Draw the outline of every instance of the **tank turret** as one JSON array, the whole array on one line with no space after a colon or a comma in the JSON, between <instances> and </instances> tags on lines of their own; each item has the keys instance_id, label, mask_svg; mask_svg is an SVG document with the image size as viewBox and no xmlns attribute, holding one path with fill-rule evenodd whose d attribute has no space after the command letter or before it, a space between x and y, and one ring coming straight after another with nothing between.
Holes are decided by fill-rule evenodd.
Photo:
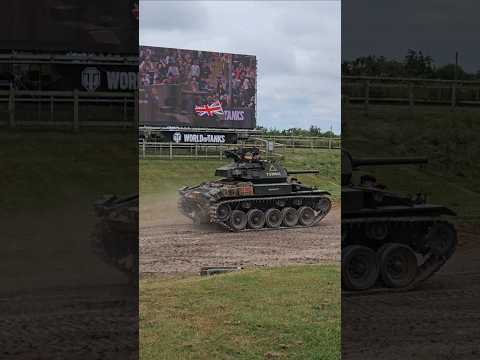
<instances>
[{"instance_id":1,"label":"tank turret","mask_svg":"<svg viewBox=\"0 0 480 360\"><path fill-rule=\"evenodd\" d=\"M260 159L260 151L256 148L242 148L223 152L226 158L233 159L231 163L216 169L215 175L223 179L215 181L205 182L197 186L185 187L179 190L179 210L197 223L209 223L218 224L231 231L256 230L263 228L275 228L305 226L312 226L316 224L329 212L331 205L328 192L319 190L314 187L305 185L289 175L319 173L315 170L288 171L279 163Z\"/></svg>"},{"instance_id":2,"label":"tank turret","mask_svg":"<svg viewBox=\"0 0 480 360\"><path fill-rule=\"evenodd\" d=\"M260 150L254 147L249 149L245 148L224 151L225 157L233 159L233 162L217 169L214 176L239 180L252 181L258 183L271 183L287 181L288 176L299 174L318 174L318 170L311 170L289 171L278 163L260 159Z\"/></svg>"}]
</instances>

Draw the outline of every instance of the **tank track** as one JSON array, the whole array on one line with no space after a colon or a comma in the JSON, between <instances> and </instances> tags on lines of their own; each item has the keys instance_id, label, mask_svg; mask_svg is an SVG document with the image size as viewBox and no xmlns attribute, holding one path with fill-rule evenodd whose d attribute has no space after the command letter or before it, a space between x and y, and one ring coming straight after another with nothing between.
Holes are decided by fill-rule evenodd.
<instances>
[{"instance_id":1,"label":"tank track","mask_svg":"<svg viewBox=\"0 0 480 360\"><path fill-rule=\"evenodd\" d=\"M424 261L417 269L418 272L416 277L410 284L405 287L399 288L391 288L383 286L375 287L365 290L357 290L355 291L342 289L342 295L352 296L355 295L365 295L387 293L403 292L411 290L434 275L438 271L440 270L451 257L455 251L456 245L456 238L453 247L449 249L447 255L443 256L439 256L429 252L423 255ZM376 222L388 222L390 225L404 227L408 227L420 223L431 226L441 223L449 227L456 233L454 226L447 221L441 220L437 217L427 217L387 217L351 219L342 220L342 227L346 225L350 232L356 224L366 224Z\"/></svg>"},{"instance_id":2,"label":"tank track","mask_svg":"<svg viewBox=\"0 0 480 360\"><path fill-rule=\"evenodd\" d=\"M317 225L329 212L331 208L331 202L328 196L321 194L316 195L308 195L278 196L266 198L260 197L255 197L240 199L233 199L220 201L211 206L209 211L210 223L217 224L229 231L234 232L264 231L284 229L290 229L310 227ZM217 218L217 210L221 205L226 204L230 205L232 209L238 208L242 203L249 202L260 202L264 204L272 204L276 201L281 200L293 200L296 199L328 199L328 208L316 212L315 218L312 224L307 226L301 225L297 225L289 227L282 225L274 228L264 227L260 229L251 229L247 227L245 229L238 231L234 229L226 222Z\"/></svg>"}]
</instances>

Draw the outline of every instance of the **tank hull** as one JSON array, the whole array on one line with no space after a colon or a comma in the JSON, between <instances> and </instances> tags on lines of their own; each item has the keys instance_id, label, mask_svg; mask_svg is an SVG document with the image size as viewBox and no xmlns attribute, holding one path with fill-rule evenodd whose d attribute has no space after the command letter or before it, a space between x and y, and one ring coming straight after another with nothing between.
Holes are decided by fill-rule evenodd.
<instances>
[{"instance_id":1,"label":"tank hull","mask_svg":"<svg viewBox=\"0 0 480 360\"><path fill-rule=\"evenodd\" d=\"M231 182L214 182L204 184L198 187L179 189L180 196L178 206L180 212L198 224L205 223L219 226L228 231L252 231L314 226L320 222L331 209L331 203L328 192L316 190L297 184L287 182L276 184L256 184L241 182L237 183Z\"/></svg>"},{"instance_id":2,"label":"tank hull","mask_svg":"<svg viewBox=\"0 0 480 360\"><path fill-rule=\"evenodd\" d=\"M413 289L433 275L444 266L454 253L457 245L457 234L454 226L445 219L445 215L455 215L452 211L442 206L427 204L380 206L373 208L366 208L358 209L353 206L342 208L342 283L345 294L351 294L404 291ZM365 282L355 280L362 280L362 272L357 272L355 277L355 256L351 253L358 253L360 258L368 259L367 250L376 257L366 261L374 269L369 280L365 277ZM386 251L395 254L395 251L411 257L410 265L401 265L409 262L400 259L399 269L395 270L396 262L395 255L385 256ZM395 277L402 280L395 283Z\"/></svg>"}]
</instances>

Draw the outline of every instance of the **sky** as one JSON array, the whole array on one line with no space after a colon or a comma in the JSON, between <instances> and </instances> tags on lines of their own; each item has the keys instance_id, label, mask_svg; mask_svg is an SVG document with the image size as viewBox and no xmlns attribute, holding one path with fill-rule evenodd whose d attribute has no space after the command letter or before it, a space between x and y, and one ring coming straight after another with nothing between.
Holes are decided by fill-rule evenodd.
<instances>
[{"instance_id":1,"label":"sky","mask_svg":"<svg viewBox=\"0 0 480 360\"><path fill-rule=\"evenodd\" d=\"M374 55L402 60L409 49L420 50L426 55L432 56L437 66L455 62L455 52L459 51L459 65L469 72L475 72L480 69L478 39L478 17L480 6L479 0L464 0L460 1L444 0L405 0L392 2L381 0L370 0L367 7L363 2L356 0L343 0L342 41L342 55L345 60L351 60L359 56Z\"/></svg>"},{"instance_id":2,"label":"sky","mask_svg":"<svg viewBox=\"0 0 480 360\"><path fill-rule=\"evenodd\" d=\"M247 1L162 1L140 0L140 45L167 47L256 55L258 72L257 85L257 125L269 128L285 129L294 127L307 128L314 125L325 131L332 128L335 133L340 133L341 123L341 98L340 94L341 80L341 10L340 1L300 1L296 2L278 1L251 2Z\"/></svg>"}]
</instances>

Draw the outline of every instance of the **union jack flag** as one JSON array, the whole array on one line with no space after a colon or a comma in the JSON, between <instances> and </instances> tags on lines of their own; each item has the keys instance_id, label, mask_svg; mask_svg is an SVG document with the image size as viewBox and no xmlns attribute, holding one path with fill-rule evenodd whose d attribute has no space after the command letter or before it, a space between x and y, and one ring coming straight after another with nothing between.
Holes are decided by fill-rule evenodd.
<instances>
[{"instance_id":1,"label":"union jack flag","mask_svg":"<svg viewBox=\"0 0 480 360\"><path fill-rule=\"evenodd\" d=\"M203 116L206 115L210 117L214 115L224 115L223 110L220 101L216 101L209 105L195 106L195 111L199 116Z\"/></svg>"}]
</instances>

